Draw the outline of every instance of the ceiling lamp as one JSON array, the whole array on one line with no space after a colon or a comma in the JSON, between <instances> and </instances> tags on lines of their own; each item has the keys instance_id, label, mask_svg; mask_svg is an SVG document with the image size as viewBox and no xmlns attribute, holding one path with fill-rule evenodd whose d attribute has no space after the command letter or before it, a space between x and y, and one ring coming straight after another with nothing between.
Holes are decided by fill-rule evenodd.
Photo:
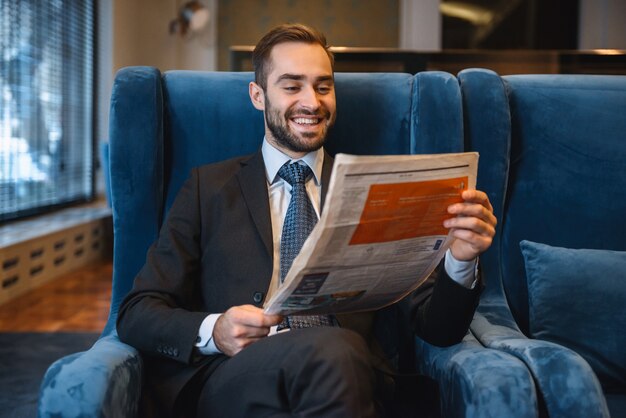
<instances>
[{"instance_id":1,"label":"ceiling lamp","mask_svg":"<svg viewBox=\"0 0 626 418\"><path fill-rule=\"evenodd\" d=\"M179 33L184 36L189 32L197 32L203 29L208 23L210 15L209 11L200 1L189 1L182 6L179 11L178 17L170 22L169 31L170 29L170 34Z\"/></svg>"},{"instance_id":2,"label":"ceiling lamp","mask_svg":"<svg viewBox=\"0 0 626 418\"><path fill-rule=\"evenodd\" d=\"M459 2L448 1L440 3L440 12L445 16L462 19L468 21L472 24L477 26L489 24L494 17L494 13L490 10L484 7L478 5L470 4L466 2Z\"/></svg>"}]
</instances>

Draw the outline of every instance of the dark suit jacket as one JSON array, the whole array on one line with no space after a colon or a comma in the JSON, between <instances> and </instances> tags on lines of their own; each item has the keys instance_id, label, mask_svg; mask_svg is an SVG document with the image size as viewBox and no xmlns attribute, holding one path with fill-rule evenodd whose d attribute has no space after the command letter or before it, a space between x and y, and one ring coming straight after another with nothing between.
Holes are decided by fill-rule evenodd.
<instances>
[{"instance_id":1,"label":"dark suit jacket","mask_svg":"<svg viewBox=\"0 0 626 418\"><path fill-rule=\"evenodd\" d=\"M144 361L147 393L161 400L163 408L171 411L180 392L198 374L206 375L227 357L222 355L200 356L194 348L200 324L209 313L223 312L233 306L247 304L262 306L272 274L273 259L271 220L265 170L261 151L251 156L238 158L194 169L179 193L162 228L158 239L149 250L146 264L136 278L133 288L120 307L117 326L120 339L140 350ZM400 338L404 330L412 330L432 344L449 345L460 341L466 332L478 299L479 290L469 290L455 283L443 272L437 281L435 273L418 291L384 311L383 318L394 323L383 323L378 335L383 335L386 351L395 354L398 340L410 342L411 338ZM375 343L373 322L374 312L337 316L341 326L359 332L373 347ZM329 181L333 159L326 154L323 167L322 206ZM372 352L381 353L376 347Z\"/></svg>"}]
</instances>

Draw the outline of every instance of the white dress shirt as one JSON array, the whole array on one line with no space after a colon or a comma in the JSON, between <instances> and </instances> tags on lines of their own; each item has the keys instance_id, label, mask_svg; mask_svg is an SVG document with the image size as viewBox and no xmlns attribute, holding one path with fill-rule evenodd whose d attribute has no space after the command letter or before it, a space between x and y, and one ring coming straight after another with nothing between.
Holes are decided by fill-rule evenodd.
<instances>
[{"instance_id":1,"label":"white dress shirt","mask_svg":"<svg viewBox=\"0 0 626 418\"><path fill-rule=\"evenodd\" d=\"M273 272L266 298L270 298L277 289L279 285L280 257L280 245L283 223L291 197L291 185L276 174L286 162L296 161L271 145L264 139L261 149L265 165L271 216L273 240ZM297 161L310 167L313 173L312 178L306 184L307 192L317 215L320 216L323 159L325 154L322 148L306 155ZM445 258L444 267L451 279L464 286L470 288L475 286L476 278L475 273L476 259L468 262L456 260L448 249ZM199 332L196 345L200 352L207 355L219 353L219 349L215 345L212 334L215 324L221 313L208 315L202 323Z\"/></svg>"}]
</instances>

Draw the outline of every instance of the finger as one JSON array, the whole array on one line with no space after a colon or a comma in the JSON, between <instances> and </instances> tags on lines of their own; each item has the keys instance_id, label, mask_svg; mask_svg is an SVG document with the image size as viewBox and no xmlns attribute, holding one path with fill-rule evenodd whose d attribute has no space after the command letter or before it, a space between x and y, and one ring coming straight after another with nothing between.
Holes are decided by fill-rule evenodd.
<instances>
[{"instance_id":1,"label":"finger","mask_svg":"<svg viewBox=\"0 0 626 418\"><path fill-rule=\"evenodd\" d=\"M457 216L458 217L475 217L480 219L494 227L497 225L497 219L491 210L481 204L473 203L456 203L448 207L448 212Z\"/></svg>"},{"instance_id":2,"label":"finger","mask_svg":"<svg viewBox=\"0 0 626 418\"><path fill-rule=\"evenodd\" d=\"M493 208L489 200L488 196L485 192L478 190L464 190L461 196L465 202L473 203L477 203L485 207L491 212L493 212Z\"/></svg>"},{"instance_id":3,"label":"finger","mask_svg":"<svg viewBox=\"0 0 626 418\"><path fill-rule=\"evenodd\" d=\"M254 316L249 317L254 322L249 325L258 326L271 326L279 324L283 319L283 315L271 315L265 314L264 310L255 306L251 305L242 305L242 309L252 314ZM259 320L262 322L255 322Z\"/></svg>"},{"instance_id":4,"label":"finger","mask_svg":"<svg viewBox=\"0 0 626 418\"><path fill-rule=\"evenodd\" d=\"M491 224L480 219L475 217L455 217L444 221L444 226L451 229L466 230L484 236L493 237L495 234L495 227Z\"/></svg>"},{"instance_id":5,"label":"finger","mask_svg":"<svg viewBox=\"0 0 626 418\"><path fill-rule=\"evenodd\" d=\"M473 217L458 217L451 220L451 229L465 230L484 236L491 237L495 236L495 227L489 223L483 221L477 218Z\"/></svg>"},{"instance_id":6,"label":"finger","mask_svg":"<svg viewBox=\"0 0 626 418\"><path fill-rule=\"evenodd\" d=\"M231 357L237 354L247 347L256 342L262 338L242 338L240 339L233 339L225 341L220 345L216 344L218 348L223 353Z\"/></svg>"},{"instance_id":7,"label":"finger","mask_svg":"<svg viewBox=\"0 0 626 418\"><path fill-rule=\"evenodd\" d=\"M244 305L238 306L229 309L226 313L231 319L235 323L242 325L253 327L270 327L279 324L282 320L282 316L278 315L266 315L262 309L251 305Z\"/></svg>"},{"instance_id":8,"label":"finger","mask_svg":"<svg viewBox=\"0 0 626 418\"><path fill-rule=\"evenodd\" d=\"M261 326L257 327L257 326L246 325L238 323L230 323L229 332L228 330L229 335L235 338L254 337L258 337L265 336L270 332L270 327Z\"/></svg>"},{"instance_id":9,"label":"finger","mask_svg":"<svg viewBox=\"0 0 626 418\"><path fill-rule=\"evenodd\" d=\"M452 205L448 208L448 212L452 214L457 215L457 217L475 217L480 219L494 226L497 224L497 220L491 211L479 204L460 203Z\"/></svg>"},{"instance_id":10,"label":"finger","mask_svg":"<svg viewBox=\"0 0 626 418\"><path fill-rule=\"evenodd\" d=\"M455 229L451 231L451 235L455 238L468 244L475 250L477 254L483 252L488 249L491 245L492 241L492 236L478 234L466 229Z\"/></svg>"},{"instance_id":11,"label":"finger","mask_svg":"<svg viewBox=\"0 0 626 418\"><path fill-rule=\"evenodd\" d=\"M225 354L231 356L237 353L252 343L257 341L265 337L269 334L269 328L251 327L231 322L228 316L224 314L217 320L213 331L213 335L215 344L220 351Z\"/></svg>"},{"instance_id":12,"label":"finger","mask_svg":"<svg viewBox=\"0 0 626 418\"><path fill-rule=\"evenodd\" d=\"M247 313L238 307L233 307L225 312L217 321L214 330L215 334L215 329L219 329L221 335L232 339L237 338L241 338L245 336L250 332L248 328L259 328L257 327L252 327L246 323Z\"/></svg>"},{"instance_id":13,"label":"finger","mask_svg":"<svg viewBox=\"0 0 626 418\"><path fill-rule=\"evenodd\" d=\"M267 337L270 331L270 328L260 328L252 327L247 329L233 329L232 332L233 334L229 337L233 340L246 341L251 339L256 340Z\"/></svg>"}]
</instances>

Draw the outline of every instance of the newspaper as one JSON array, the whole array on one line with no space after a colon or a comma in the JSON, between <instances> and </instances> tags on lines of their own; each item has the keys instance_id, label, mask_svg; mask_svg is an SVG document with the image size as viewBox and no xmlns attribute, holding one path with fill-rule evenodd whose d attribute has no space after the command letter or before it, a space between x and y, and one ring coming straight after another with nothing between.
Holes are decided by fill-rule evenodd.
<instances>
[{"instance_id":1,"label":"newspaper","mask_svg":"<svg viewBox=\"0 0 626 418\"><path fill-rule=\"evenodd\" d=\"M478 159L478 153L387 156L357 156L342 154L336 156L325 205L322 216L295 259L283 283L265 304L265 313L283 315L343 313L378 309L398 301L423 283L439 263L452 240L443 224L444 219L449 218L446 207L461 200L461 191L475 188Z\"/></svg>"}]
</instances>

